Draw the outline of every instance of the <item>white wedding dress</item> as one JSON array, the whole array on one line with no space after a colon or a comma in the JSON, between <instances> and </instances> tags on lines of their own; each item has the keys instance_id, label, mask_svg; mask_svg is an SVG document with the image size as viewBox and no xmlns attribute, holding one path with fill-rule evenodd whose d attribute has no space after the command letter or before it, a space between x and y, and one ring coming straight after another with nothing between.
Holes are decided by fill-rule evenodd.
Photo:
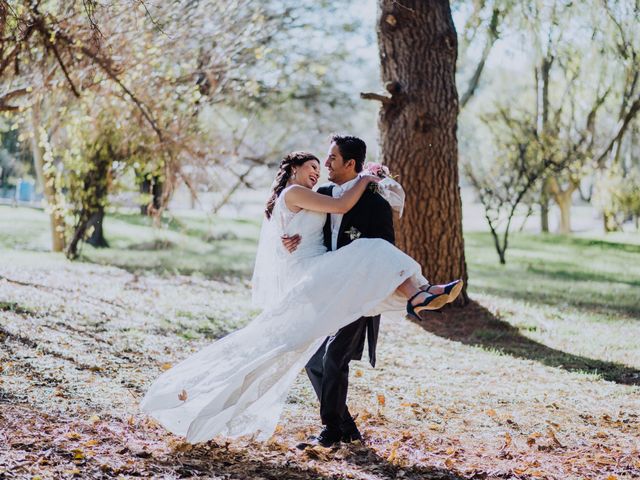
<instances>
[{"instance_id":1,"label":"white wedding dress","mask_svg":"<svg viewBox=\"0 0 640 480\"><path fill-rule=\"evenodd\" d=\"M189 357L161 375L151 386L141 404L142 410L157 420L167 429L193 443L209 440L218 435L235 436L254 434L260 440L269 438L275 429L289 389L295 378L327 336L363 316L404 308L407 299L393 292L406 279L414 276L419 284L427 284L419 264L385 240L361 238L333 252L327 252L323 244L323 228L327 214L303 210L297 213L290 212L284 201L286 189L277 200L270 223L277 227L277 233L299 233L302 239L296 251L291 255L277 242L271 255L282 273L270 283L278 282L277 298L271 298L268 306L245 327L228 335Z\"/></svg>"}]
</instances>

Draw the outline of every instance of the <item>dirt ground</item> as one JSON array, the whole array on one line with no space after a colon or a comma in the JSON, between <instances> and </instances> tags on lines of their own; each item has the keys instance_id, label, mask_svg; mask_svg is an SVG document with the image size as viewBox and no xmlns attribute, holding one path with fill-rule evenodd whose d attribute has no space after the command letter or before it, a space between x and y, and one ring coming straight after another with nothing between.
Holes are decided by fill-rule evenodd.
<instances>
[{"instance_id":1,"label":"dirt ground","mask_svg":"<svg viewBox=\"0 0 640 480\"><path fill-rule=\"evenodd\" d=\"M536 342L501 319L501 311L520 307L525 316L528 308L490 295L472 295L475 301L467 310L446 312L418 325L399 316L383 317L377 369L363 362L353 362L349 403L366 442L332 449L296 450L296 442L319 430L318 406L307 378L302 372L292 390L277 433L266 444L244 439L223 439L193 446L170 434L139 412L137 405L150 382L162 371L197 349L249 321L256 312L249 306L250 291L245 281L234 279L215 281L193 276L136 275L114 267L69 262L43 253L31 252L24 256L0 255L0 478L150 478L319 479L340 478L373 479L399 478L426 479L514 478L523 479L628 479L640 477L640 372L633 368L572 354Z\"/></svg>"}]
</instances>

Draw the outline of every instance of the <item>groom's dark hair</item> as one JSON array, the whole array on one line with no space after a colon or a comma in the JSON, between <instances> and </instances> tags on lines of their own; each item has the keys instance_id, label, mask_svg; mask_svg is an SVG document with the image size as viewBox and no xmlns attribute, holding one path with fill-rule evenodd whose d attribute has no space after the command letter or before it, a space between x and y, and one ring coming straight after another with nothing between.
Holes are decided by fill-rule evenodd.
<instances>
[{"instance_id":1,"label":"groom's dark hair","mask_svg":"<svg viewBox=\"0 0 640 480\"><path fill-rule=\"evenodd\" d=\"M364 141L357 137L353 136L333 134L331 137L331 142L336 144L345 162L351 159L355 159L355 171L359 173L362 171L366 154L366 145Z\"/></svg>"}]
</instances>

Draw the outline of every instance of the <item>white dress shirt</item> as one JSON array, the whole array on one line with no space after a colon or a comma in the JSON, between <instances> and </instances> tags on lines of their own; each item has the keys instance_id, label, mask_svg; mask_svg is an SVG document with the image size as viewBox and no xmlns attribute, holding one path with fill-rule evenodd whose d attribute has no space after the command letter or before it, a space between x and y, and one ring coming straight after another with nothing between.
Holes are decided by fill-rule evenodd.
<instances>
[{"instance_id":1,"label":"white dress shirt","mask_svg":"<svg viewBox=\"0 0 640 480\"><path fill-rule=\"evenodd\" d=\"M343 214L331 214L331 249L336 251L337 247L337 243L340 230L341 224L343 218ZM358 176L352 180L348 181L341 185L334 185L332 192L333 198L338 198L342 196L345 192L353 187L358 180Z\"/></svg>"}]
</instances>

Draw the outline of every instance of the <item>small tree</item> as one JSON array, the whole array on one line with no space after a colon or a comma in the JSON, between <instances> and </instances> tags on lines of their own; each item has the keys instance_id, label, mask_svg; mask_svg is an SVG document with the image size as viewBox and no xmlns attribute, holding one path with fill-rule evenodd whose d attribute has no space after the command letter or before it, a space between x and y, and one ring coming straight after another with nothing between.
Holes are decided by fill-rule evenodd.
<instances>
[{"instance_id":1,"label":"small tree","mask_svg":"<svg viewBox=\"0 0 640 480\"><path fill-rule=\"evenodd\" d=\"M501 265L506 263L506 252L513 219L519 206L531 204L533 192L547 172L563 167L554 163L554 159L545 156L530 114L522 113L516 118L504 107L495 114L485 117L485 121L492 132L496 146L496 159L491 158L488 167L483 167L480 162L463 161L463 170L473 186L485 211L485 215Z\"/></svg>"}]
</instances>

